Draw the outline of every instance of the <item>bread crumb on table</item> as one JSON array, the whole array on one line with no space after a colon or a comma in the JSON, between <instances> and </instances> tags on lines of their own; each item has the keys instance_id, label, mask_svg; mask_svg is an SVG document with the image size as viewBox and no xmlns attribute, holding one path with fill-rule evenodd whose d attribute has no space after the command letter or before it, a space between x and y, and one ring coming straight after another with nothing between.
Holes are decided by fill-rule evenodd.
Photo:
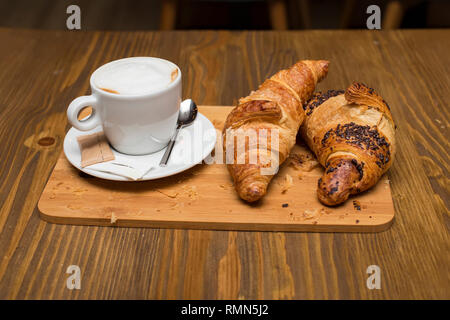
<instances>
[{"instance_id":1,"label":"bread crumb on table","mask_svg":"<svg viewBox=\"0 0 450 320\"><path fill-rule=\"evenodd\" d=\"M317 219L321 217L324 214L330 214L330 211L323 208L319 209L320 208L317 208L313 209L305 209L302 215L305 220L313 219L317 218Z\"/></svg>"},{"instance_id":2,"label":"bread crumb on table","mask_svg":"<svg viewBox=\"0 0 450 320\"><path fill-rule=\"evenodd\" d=\"M175 198L177 197L179 193L175 191L165 190L156 189L156 191L170 198Z\"/></svg>"},{"instance_id":3,"label":"bread crumb on table","mask_svg":"<svg viewBox=\"0 0 450 320\"><path fill-rule=\"evenodd\" d=\"M319 163L313 155L312 153L294 153L289 156L290 160L290 164L295 170L299 170L308 172L319 166Z\"/></svg>"},{"instance_id":4,"label":"bread crumb on table","mask_svg":"<svg viewBox=\"0 0 450 320\"><path fill-rule=\"evenodd\" d=\"M233 184L229 183L222 183L224 184L220 184L219 187L225 190L228 190L233 188Z\"/></svg>"},{"instance_id":5,"label":"bread crumb on table","mask_svg":"<svg viewBox=\"0 0 450 320\"><path fill-rule=\"evenodd\" d=\"M198 197L197 187L196 186L192 186L186 185L182 187L184 191L185 194L192 200L196 200Z\"/></svg>"},{"instance_id":6,"label":"bread crumb on table","mask_svg":"<svg viewBox=\"0 0 450 320\"><path fill-rule=\"evenodd\" d=\"M316 217L317 217L318 213L319 210L317 209L310 210L308 209L306 210L304 210L303 214L303 218L307 220L312 219Z\"/></svg>"},{"instance_id":7,"label":"bread crumb on table","mask_svg":"<svg viewBox=\"0 0 450 320\"><path fill-rule=\"evenodd\" d=\"M179 202L176 203L171 206L170 207L171 210L178 209L180 206Z\"/></svg>"},{"instance_id":8,"label":"bread crumb on table","mask_svg":"<svg viewBox=\"0 0 450 320\"><path fill-rule=\"evenodd\" d=\"M293 185L293 177L288 174L286 174L285 178L282 185L282 189L281 191L282 193L286 193L288 189L292 187Z\"/></svg>"},{"instance_id":9,"label":"bread crumb on table","mask_svg":"<svg viewBox=\"0 0 450 320\"><path fill-rule=\"evenodd\" d=\"M70 204L66 206L68 207L67 208L71 209L72 210L78 210L82 208L81 206L77 205Z\"/></svg>"}]
</instances>

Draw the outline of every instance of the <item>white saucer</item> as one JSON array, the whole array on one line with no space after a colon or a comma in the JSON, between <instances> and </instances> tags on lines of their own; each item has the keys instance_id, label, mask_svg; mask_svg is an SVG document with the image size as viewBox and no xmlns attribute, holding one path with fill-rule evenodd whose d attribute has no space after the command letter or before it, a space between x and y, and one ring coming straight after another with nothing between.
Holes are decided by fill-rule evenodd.
<instances>
[{"instance_id":1,"label":"white saucer","mask_svg":"<svg viewBox=\"0 0 450 320\"><path fill-rule=\"evenodd\" d=\"M216 142L216 130L211 122L199 112L196 119L190 126L182 128L178 136L177 141L172 152L168 163L166 167L160 167L159 163L164 153L166 148L152 154L139 156L128 155L120 153L112 149L116 159L130 160L128 161L148 164L154 167L138 180L151 180L170 176L186 170L201 162L210 154L214 147ZM64 143L64 152L69 162L78 169L90 175L103 179L119 181L134 181L125 177L101 171L91 170L87 167L81 168L81 154L77 138L77 136L91 134L102 130L101 126L89 131L80 131L72 127L65 136Z\"/></svg>"}]
</instances>

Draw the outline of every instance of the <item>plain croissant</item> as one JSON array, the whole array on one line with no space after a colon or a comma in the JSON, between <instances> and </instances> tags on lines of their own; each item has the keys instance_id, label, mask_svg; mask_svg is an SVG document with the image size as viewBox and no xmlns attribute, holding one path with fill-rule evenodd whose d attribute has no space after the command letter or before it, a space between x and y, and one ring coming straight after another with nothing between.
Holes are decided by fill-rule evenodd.
<instances>
[{"instance_id":1,"label":"plain croissant","mask_svg":"<svg viewBox=\"0 0 450 320\"><path fill-rule=\"evenodd\" d=\"M395 152L395 127L388 104L372 89L360 83L353 83L345 92L332 90L325 93L316 93L306 106L306 118L300 130L302 136L316 156L321 165L325 168L323 176L319 179L317 192L319 200L324 204L333 206L345 202L350 195L356 194L373 187L392 164Z\"/></svg>"},{"instance_id":2,"label":"plain croissant","mask_svg":"<svg viewBox=\"0 0 450 320\"><path fill-rule=\"evenodd\" d=\"M271 174L263 173L262 170L272 166L278 166L285 161L296 141L296 134L305 117L303 106L313 94L316 84L327 75L329 62L322 60L301 60L288 69L280 71L267 80L255 91L251 92L249 96L240 99L238 104L227 117L223 132L223 147L228 159L227 167L233 179L236 190L240 197L249 202L256 201L265 195L268 186L275 172ZM258 139L256 143L246 139L245 147L239 151L236 140L247 133L245 132L254 132ZM274 145L271 137L273 132L278 132L278 146ZM267 138L267 143L261 143L262 138Z\"/></svg>"}]
</instances>

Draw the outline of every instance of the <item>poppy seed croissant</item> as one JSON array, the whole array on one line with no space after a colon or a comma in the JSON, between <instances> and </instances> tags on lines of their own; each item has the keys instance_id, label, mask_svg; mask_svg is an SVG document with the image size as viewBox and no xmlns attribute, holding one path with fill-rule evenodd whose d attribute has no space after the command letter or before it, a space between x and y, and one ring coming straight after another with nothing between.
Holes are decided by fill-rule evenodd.
<instances>
[{"instance_id":1,"label":"poppy seed croissant","mask_svg":"<svg viewBox=\"0 0 450 320\"><path fill-rule=\"evenodd\" d=\"M319 162L325 169L323 176L319 179L317 194L320 201L324 204L332 206L345 202L350 195L357 194L374 186L391 165L395 154L395 127L388 104L372 89L360 83L354 82L346 91L339 91L331 90L325 93L316 93L306 106L306 118L300 130L302 136L316 156Z\"/></svg>"}]
</instances>

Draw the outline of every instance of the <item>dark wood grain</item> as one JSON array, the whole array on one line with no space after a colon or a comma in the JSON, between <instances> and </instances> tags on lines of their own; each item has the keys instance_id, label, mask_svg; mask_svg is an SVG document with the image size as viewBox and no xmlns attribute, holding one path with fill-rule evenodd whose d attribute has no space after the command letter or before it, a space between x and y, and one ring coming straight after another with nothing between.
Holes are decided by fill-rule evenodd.
<instances>
[{"instance_id":1,"label":"dark wood grain","mask_svg":"<svg viewBox=\"0 0 450 320\"><path fill-rule=\"evenodd\" d=\"M38 31L0 29L0 298L173 298L316 299L449 298L448 264L449 224L449 133L450 67L448 30L379 32L373 31L242 32L138 32L134 33ZM36 204L61 150L63 137L68 127L65 115L66 106L75 97L89 92L89 74L104 62L119 58L140 55L160 56L173 61L183 70L183 95L205 105L230 105L256 87L265 78L299 59L310 58L330 59L330 73L319 89L343 88L356 79L377 89L390 105L397 124L398 155L389 173L396 212L395 222L388 231L375 234L336 234L245 232L93 227L54 225L40 220ZM79 265L82 271L81 290L67 290L66 285L68 265ZM374 264L381 266L381 290L370 290L366 287L367 267ZM56 143L48 146L38 144L39 139L53 137Z\"/></svg>"}]
</instances>

